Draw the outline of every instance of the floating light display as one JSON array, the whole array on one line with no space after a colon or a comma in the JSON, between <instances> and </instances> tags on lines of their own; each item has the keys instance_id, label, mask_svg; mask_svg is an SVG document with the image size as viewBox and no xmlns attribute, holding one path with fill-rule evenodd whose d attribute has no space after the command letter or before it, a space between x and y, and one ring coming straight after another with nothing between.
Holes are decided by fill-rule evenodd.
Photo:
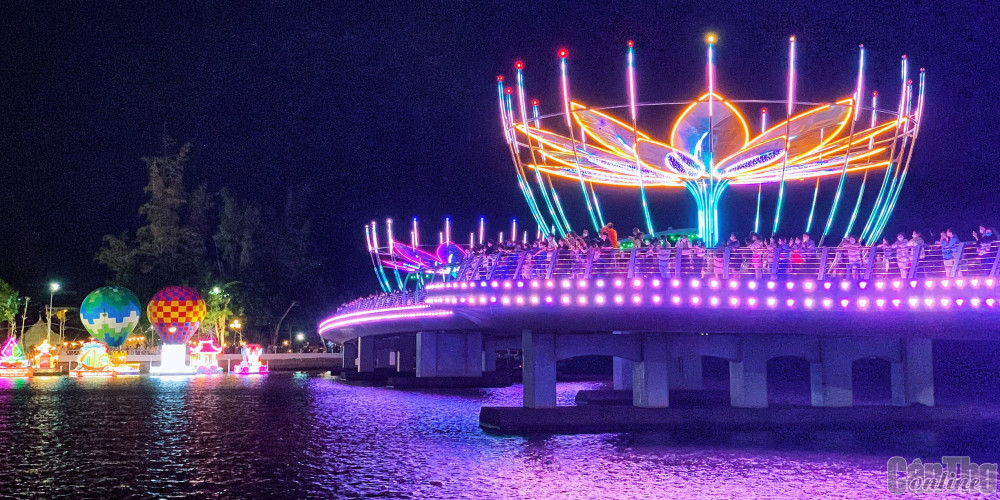
<instances>
[{"instance_id":1,"label":"floating light display","mask_svg":"<svg viewBox=\"0 0 1000 500\"><path fill-rule=\"evenodd\" d=\"M118 350L128 339L140 319L141 309L140 302L133 292L123 287L106 286L96 289L86 296L80 308L80 315L83 325L93 338L105 345L109 351L110 366L118 375L139 375L138 365L128 365L126 352Z\"/></svg>"},{"instance_id":2,"label":"floating light display","mask_svg":"<svg viewBox=\"0 0 1000 500\"><path fill-rule=\"evenodd\" d=\"M51 352L53 347L46 338L41 343L34 348L37 352L32 358L34 371L39 374L59 374L58 357Z\"/></svg>"},{"instance_id":3,"label":"floating light display","mask_svg":"<svg viewBox=\"0 0 1000 500\"><path fill-rule=\"evenodd\" d=\"M198 374L209 374L207 375L222 373L222 368L218 363L218 355L222 353L222 348L216 345L213 338L208 340L200 340L191 352L191 365Z\"/></svg>"},{"instance_id":4,"label":"floating light display","mask_svg":"<svg viewBox=\"0 0 1000 500\"><path fill-rule=\"evenodd\" d=\"M84 343L80 350L76 363L76 367L70 370L70 374L81 378L90 377L112 377L116 376L116 372L111 368L111 359L106 345L101 342L92 341Z\"/></svg>"},{"instance_id":5,"label":"floating light display","mask_svg":"<svg viewBox=\"0 0 1000 500\"><path fill-rule=\"evenodd\" d=\"M186 342L197 330L206 313L206 304L195 289L183 286L168 286L157 292L147 306L147 316L151 325L165 343L161 348L161 365L151 367L151 373L166 375L182 375L195 373L195 368L186 364L187 350Z\"/></svg>"},{"instance_id":6,"label":"floating light display","mask_svg":"<svg viewBox=\"0 0 1000 500\"><path fill-rule=\"evenodd\" d=\"M16 338L11 336L6 339L0 351L0 377L29 377L33 375L33 370L31 363L25 355Z\"/></svg>"},{"instance_id":7,"label":"floating light display","mask_svg":"<svg viewBox=\"0 0 1000 500\"><path fill-rule=\"evenodd\" d=\"M237 367L235 373L239 375L264 375L268 373L268 366L262 363L260 359L262 352L262 347L257 344L248 344L242 348L242 355L243 359Z\"/></svg>"}]
</instances>

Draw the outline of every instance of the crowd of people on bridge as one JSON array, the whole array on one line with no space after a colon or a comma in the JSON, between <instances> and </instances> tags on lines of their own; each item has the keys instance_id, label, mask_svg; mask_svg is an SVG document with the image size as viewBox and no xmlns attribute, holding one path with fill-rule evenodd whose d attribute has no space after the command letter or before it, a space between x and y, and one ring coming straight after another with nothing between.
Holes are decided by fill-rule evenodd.
<instances>
[{"instance_id":1,"label":"crowd of people on bridge","mask_svg":"<svg viewBox=\"0 0 1000 500\"><path fill-rule=\"evenodd\" d=\"M734 232L717 246L709 248L696 235L674 234L646 235L638 227L622 239L612 223L606 223L595 236L585 229L579 234L571 231L561 238L551 235L530 242L511 240L498 243L491 240L472 248L473 254L490 256L514 252L527 252L536 255L558 250L581 256L591 250L637 249L642 259L660 259L660 269L666 271L674 265L672 258L678 259L684 269L699 271L702 276L721 275L727 261L731 274L749 274L759 278L775 269L779 275L814 273L820 267L819 257L821 249L808 233L790 237L780 236L765 237L753 232L743 240ZM826 263L829 275L839 275L858 279L871 258L879 274L907 277L913 264L931 252L940 257L940 270L960 275L964 272L986 274L991 271L998 248L997 230L989 226L983 225L972 232L972 240L962 242L952 228L942 231L937 239L925 239L921 231L912 231L909 238L902 232L893 239L883 237L878 245L866 246L855 236L847 236L829 250ZM956 267L957 251L972 247L976 248L973 255L966 250L964 262Z\"/></svg>"}]
</instances>

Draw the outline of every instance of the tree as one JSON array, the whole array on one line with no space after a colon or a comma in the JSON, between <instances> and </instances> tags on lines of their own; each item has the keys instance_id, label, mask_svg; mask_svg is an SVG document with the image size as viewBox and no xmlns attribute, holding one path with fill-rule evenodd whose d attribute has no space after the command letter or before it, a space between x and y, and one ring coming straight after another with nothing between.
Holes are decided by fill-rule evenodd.
<instances>
[{"instance_id":1,"label":"tree","mask_svg":"<svg viewBox=\"0 0 1000 500\"><path fill-rule=\"evenodd\" d=\"M20 305L18 298L19 294L11 285L0 279L0 323L7 322L9 330L9 335L13 335L15 319Z\"/></svg>"},{"instance_id":2,"label":"tree","mask_svg":"<svg viewBox=\"0 0 1000 500\"><path fill-rule=\"evenodd\" d=\"M291 322L297 316L314 314L310 304L316 302L320 263L316 258L307 201L311 190L308 185L289 188L283 210L262 209L256 204L239 199L223 187L218 194L210 193L204 185L189 191L185 189L183 176L191 148L190 143L177 148L169 138L165 138L163 155L143 158L150 179L144 190L149 199L138 209L144 224L132 234L126 231L117 235L105 235L95 259L112 271L112 284L129 287L141 297L148 297L160 287L170 284L185 284L207 290L203 295L209 309L204 327L222 340L228 320L235 314L241 315L247 336L266 342L269 331L277 331L287 315ZM313 317L303 321L313 323Z\"/></svg>"},{"instance_id":3,"label":"tree","mask_svg":"<svg viewBox=\"0 0 1000 500\"><path fill-rule=\"evenodd\" d=\"M219 344L224 346L225 342L225 334L228 319L234 315L232 300L233 297L230 291L239 283L235 281L215 286L203 292L202 295L206 303L206 315L201 324L211 327L214 334L213 336L219 340Z\"/></svg>"},{"instance_id":4,"label":"tree","mask_svg":"<svg viewBox=\"0 0 1000 500\"><path fill-rule=\"evenodd\" d=\"M211 229L210 219L214 201L212 196L203 185L189 193L185 190L183 174L188 161L191 145L187 144L178 148L169 137L165 137L163 155L142 158L150 178L144 189L149 198L139 209L139 215L147 222L137 230L133 238L126 232L116 235L104 235L102 246L94 258L114 273L113 283L131 288L141 296L150 296L157 287L173 283L194 285L204 282L211 266L206 261L207 245L206 240Z\"/></svg>"}]
</instances>

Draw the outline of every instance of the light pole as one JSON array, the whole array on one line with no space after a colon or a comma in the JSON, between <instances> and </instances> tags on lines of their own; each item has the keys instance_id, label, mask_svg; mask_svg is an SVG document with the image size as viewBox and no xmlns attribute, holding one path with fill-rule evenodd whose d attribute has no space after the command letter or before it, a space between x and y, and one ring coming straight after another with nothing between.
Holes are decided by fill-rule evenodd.
<instances>
[{"instance_id":1,"label":"light pole","mask_svg":"<svg viewBox=\"0 0 1000 500\"><path fill-rule=\"evenodd\" d=\"M234 318L228 326L237 333L238 337L238 342L241 346L243 341L242 337L241 332L242 325L238 318Z\"/></svg>"},{"instance_id":2,"label":"light pole","mask_svg":"<svg viewBox=\"0 0 1000 500\"><path fill-rule=\"evenodd\" d=\"M52 321L53 303L54 293L59 290L60 286L59 282L51 282L49 286L50 290L50 301L48 310L47 325L47 341L51 342L51 331Z\"/></svg>"},{"instance_id":3,"label":"light pole","mask_svg":"<svg viewBox=\"0 0 1000 500\"><path fill-rule=\"evenodd\" d=\"M302 348L302 342L304 341L305 337L304 333L300 332L296 334L296 341L300 344L300 348ZM293 345L293 349L294 351L294 347Z\"/></svg>"}]
</instances>

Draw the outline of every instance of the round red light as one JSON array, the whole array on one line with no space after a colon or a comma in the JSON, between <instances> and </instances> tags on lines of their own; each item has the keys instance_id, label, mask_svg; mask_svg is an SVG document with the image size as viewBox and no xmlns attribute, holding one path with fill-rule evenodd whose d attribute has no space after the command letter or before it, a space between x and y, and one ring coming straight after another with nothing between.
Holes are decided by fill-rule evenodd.
<instances>
[{"instance_id":1,"label":"round red light","mask_svg":"<svg viewBox=\"0 0 1000 500\"><path fill-rule=\"evenodd\" d=\"M767 112L767 108L765 107L761 109L761 113L764 114L768 113Z\"/></svg>"},{"instance_id":2,"label":"round red light","mask_svg":"<svg viewBox=\"0 0 1000 500\"><path fill-rule=\"evenodd\" d=\"M512 89L511 87L507 87L505 90L505 93L509 95L510 94L512 94Z\"/></svg>"},{"instance_id":3,"label":"round red light","mask_svg":"<svg viewBox=\"0 0 1000 500\"><path fill-rule=\"evenodd\" d=\"M537 106L539 105L539 101L537 99L533 99L531 102L532 106Z\"/></svg>"},{"instance_id":4,"label":"round red light","mask_svg":"<svg viewBox=\"0 0 1000 500\"><path fill-rule=\"evenodd\" d=\"M504 80L504 79L503 75L498 75L497 77L497 81L499 82L503 82Z\"/></svg>"},{"instance_id":5,"label":"round red light","mask_svg":"<svg viewBox=\"0 0 1000 500\"><path fill-rule=\"evenodd\" d=\"M627 45L628 43L628 47L633 47L634 45L634 44L633 40L628 40Z\"/></svg>"},{"instance_id":6,"label":"round red light","mask_svg":"<svg viewBox=\"0 0 1000 500\"><path fill-rule=\"evenodd\" d=\"M558 55L560 58L564 58L568 57L568 50L564 49L560 49L558 53Z\"/></svg>"},{"instance_id":7,"label":"round red light","mask_svg":"<svg viewBox=\"0 0 1000 500\"><path fill-rule=\"evenodd\" d=\"M524 67L524 63L521 61L516 61L515 64L515 68L519 70L523 69Z\"/></svg>"}]
</instances>

